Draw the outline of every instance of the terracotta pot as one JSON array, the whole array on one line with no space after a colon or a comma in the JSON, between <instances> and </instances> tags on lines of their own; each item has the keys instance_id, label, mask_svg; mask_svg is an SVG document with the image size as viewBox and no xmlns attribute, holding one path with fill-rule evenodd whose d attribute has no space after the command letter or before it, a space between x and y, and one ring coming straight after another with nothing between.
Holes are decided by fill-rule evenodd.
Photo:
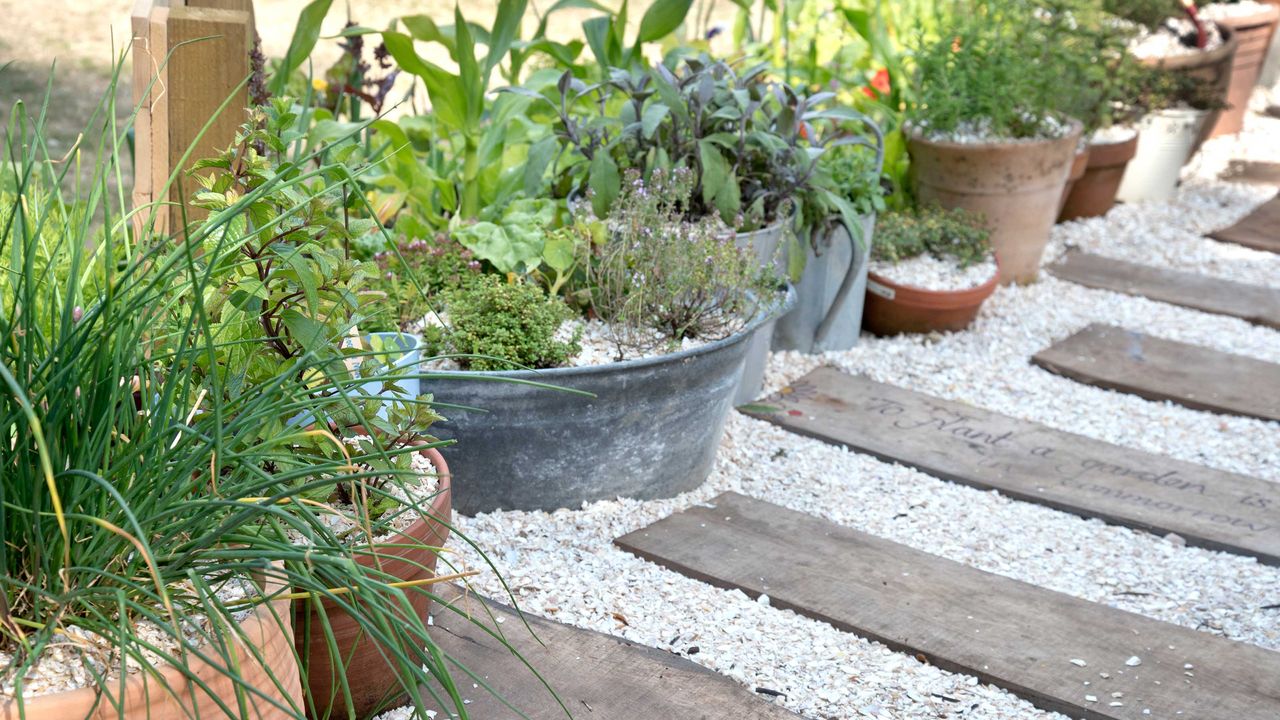
<instances>
[{"instance_id":1,"label":"terracotta pot","mask_svg":"<svg viewBox=\"0 0 1280 720\"><path fill-rule=\"evenodd\" d=\"M1213 50L1166 58L1147 58L1140 61L1149 66L1162 68L1185 74L1211 86L1213 96L1226 101L1230 85L1234 58L1239 44L1235 34L1230 28L1220 25L1219 29L1223 37L1223 44ZM1194 145L1191 153L1192 157L1208 137L1212 128L1217 122L1222 113L1221 108L1210 111L1204 128Z\"/></svg>"},{"instance_id":2,"label":"terracotta pot","mask_svg":"<svg viewBox=\"0 0 1280 720\"><path fill-rule=\"evenodd\" d=\"M1220 22L1233 31L1238 47L1234 56L1227 98L1228 108L1223 111L1210 131L1210 137L1237 133L1242 129L1250 98L1268 54L1273 35L1280 17L1280 7L1269 5L1258 12L1246 16L1225 19Z\"/></svg>"},{"instance_id":3,"label":"terracotta pot","mask_svg":"<svg viewBox=\"0 0 1280 720\"><path fill-rule=\"evenodd\" d=\"M1061 212L1067 201L1069 196L1077 182L1083 177L1089 162L1089 154L1090 150L1088 145L1078 148L1071 165L1067 181L1062 192L1058 208L1059 212L1059 221L1061 221Z\"/></svg>"},{"instance_id":4,"label":"terracotta pot","mask_svg":"<svg viewBox=\"0 0 1280 720\"><path fill-rule=\"evenodd\" d=\"M33 697L25 700L21 713L13 697L0 697L0 720L188 720L192 718L222 718L228 715L218 704L218 699L241 717L251 720L283 720L294 717L303 704L292 625L287 621L290 599L280 599L257 607L239 625L252 650L238 634L228 638L228 645L234 648L240 675L262 694L244 693L247 711L241 716L237 709L237 685L221 670L191 655L188 670L206 686L201 686L174 667L160 668L158 674L137 673L127 677L121 698L118 681L112 680L102 691L94 687ZM279 578L264 578L263 586L267 594L286 590Z\"/></svg>"},{"instance_id":5,"label":"terracotta pot","mask_svg":"<svg viewBox=\"0 0 1280 720\"><path fill-rule=\"evenodd\" d=\"M995 290L999 272L984 284L970 289L954 291L931 291L897 283L874 272L869 272L863 322L863 327L877 335L895 335L903 333L926 333L936 331L957 331L965 329L972 323L983 303Z\"/></svg>"},{"instance_id":6,"label":"terracotta pot","mask_svg":"<svg viewBox=\"0 0 1280 720\"><path fill-rule=\"evenodd\" d=\"M358 622L343 609L324 599L322 605L339 651L357 718L365 718L403 703L405 697L398 673L384 658L378 643L364 633ZM404 582L433 577L438 555L429 547L442 547L448 537L451 518L451 476L446 462L437 450L430 448L421 451L433 463L439 477L439 490L432 500L429 517L421 518L385 543L399 547L380 547L376 554L358 554L355 561L366 567L380 567L381 571ZM305 653L308 682L308 716L314 718L347 718L342 685L330 655L323 624L313 601L299 600L294 603L294 624L298 634L296 645L300 656ZM410 590L405 593L418 616L426 618L430 599L423 591Z\"/></svg>"},{"instance_id":7,"label":"terracotta pot","mask_svg":"<svg viewBox=\"0 0 1280 720\"><path fill-rule=\"evenodd\" d=\"M1072 187L1058 218L1059 222L1104 215L1114 206L1116 195L1128 163L1135 155L1138 145L1138 136L1136 132L1130 139L1114 143L1090 144L1087 166L1083 175Z\"/></svg>"},{"instance_id":8,"label":"terracotta pot","mask_svg":"<svg viewBox=\"0 0 1280 720\"><path fill-rule=\"evenodd\" d=\"M970 143L935 142L913 134L907 140L919 200L924 203L936 203L946 209L960 208L982 214L991 230L991 243L1000 260L1000 284L1027 283L1036 280L1042 255L1055 219L1081 131L1081 124L1074 120L1070 131L1061 138L1012 142Z\"/></svg>"}]
</instances>

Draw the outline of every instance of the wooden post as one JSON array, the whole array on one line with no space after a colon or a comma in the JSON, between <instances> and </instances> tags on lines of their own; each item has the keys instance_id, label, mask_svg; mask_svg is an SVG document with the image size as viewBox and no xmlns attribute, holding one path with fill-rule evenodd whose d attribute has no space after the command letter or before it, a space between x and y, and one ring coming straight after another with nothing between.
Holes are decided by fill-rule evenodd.
<instances>
[{"instance_id":1,"label":"wooden post","mask_svg":"<svg viewBox=\"0 0 1280 720\"><path fill-rule=\"evenodd\" d=\"M251 70L249 57L255 38L252 0L138 0L132 15L134 100L142 107L135 125L135 208L154 203L153 210L138 213L134 226L140 233L150 226L160 233L180 231L184 212L180 199L189 198L196 187L185 172L198 159L212 155L231 144L249 103L247 80ZM204 214L187 207L185 213L188 222Z\"/></svg>"}]
</instances>

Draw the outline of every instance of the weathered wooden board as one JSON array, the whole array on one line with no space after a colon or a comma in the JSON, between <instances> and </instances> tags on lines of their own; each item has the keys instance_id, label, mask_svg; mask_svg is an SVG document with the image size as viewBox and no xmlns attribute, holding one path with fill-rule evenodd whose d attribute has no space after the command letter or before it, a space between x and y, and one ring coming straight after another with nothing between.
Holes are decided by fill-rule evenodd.
<instances>
[{"instance_id":1,"label":"weathered wooden board","mask_svg":"<svg viewBox=\"0 0 1280 720\"><path fill-rule=\"evenodd\" d=\"M1280 196L1268 201L1232 226L1209 233L1209 237L1220 241L1234 243L1260 250L1275 252L1280 252Z\"/></svg>"},{"instance_id":2,"label":"weathered wooden board","mask_svg":"<svg viewBox=\"0 0 1280 720\"><path fill-rule=\"evenodd\" d=\"M1280 717L1280 653L1162 622L998 576L781 507L728 492L705 506L696 506L618 539L618 546L684 574L724 588L737 588L752 596L767 594L773 606L792 610L906 652L921 655L944 669L968 673L1018 694L1042 708L1089 720L1176 720L1262 720Z\"/></svg>"},{"instance_id":3,"label":"weathered wooden board","mask_svg":"<svg viewBox=\"0 0 1280 720\"><path fill-rule=\"evenodd\" d=\"M1264 480L1237 475L1119 446L901 388L824 367L819 368L753 407L750 413L792 431L918 469L935 477L985 489L994 489L1015 498L1160 534L1177 533L1190 544L1253 556L1266 563L1280 564L1280 486Z\"/></svg>"},{"instance_id":4,"label":"weathered wooden board","mask_svg":"<svg viewBox=\"0 0 1280 720\"><path fill-rule=\"evenodd\" d=\"M1150 400L1168 400L1195 409L1280 421L1280 365L1188 344L1158 338L1112 326L1092 324L1082 330L1036 354L1032 361L1043 368L1083 383L1134 394Z\"/></svg>"},{"instance_id":5,"label":"weathered wooden board","mask_svg":"<svg viewBox=\"0 0 1280 720\"><path fill-rule=\"evenodd\" d=\"M1233 182L1241 182L1266 185L1280 185L1280 163L1259 161L1241 160L1231 160L1226 170L1220 174L1220 179Z\"/></svg>"},{"instance_id":6,"label":"weathered wooden board","mask_svg":"<svg viewBox=\"0 0 1280 720\"><path fill-rule=\"evenodd\" d=\"M1138 296L1207 312L1237 317L1252 323L1280 329L1280 289L1253 285L1215 278L1194 273L1139 264L1088 253L1072 251L1047 268L1055 277L1089 287Z\"/></svg>"},{"instance_id":7,"label":"weathered wooden board","mask_svg":"<svg viewBox=\"0 0 1280 720\"><path fill-rule=\"evenodd\" d=\"M596 632L579 629L528 614L524 615L538 637L532 637L517 615L507 605L462 594L455 586L441 593L455 608L482 617L489 626L500 628L508 641L551 686L574 718L599 718L611 720L652 720L666 718L686 720L800 720L798 716L770 702L733 681L680 656ZM504 699L533 720L565 720L567 714L546 686L516 657L496 639L452 611L435 606L433 636L445 654L477 674ZM471 717L486 720L515 720L519 716L482 686L477 688L460 670L453 673ZM489 620L486 611L503 620L499 625Z\"/></svg>"}]
</instances>

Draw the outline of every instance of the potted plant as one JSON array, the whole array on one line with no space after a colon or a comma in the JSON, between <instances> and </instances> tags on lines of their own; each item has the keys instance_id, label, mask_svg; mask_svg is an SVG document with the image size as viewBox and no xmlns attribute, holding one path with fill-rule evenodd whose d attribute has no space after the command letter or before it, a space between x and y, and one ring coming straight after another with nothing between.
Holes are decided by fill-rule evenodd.
<instances>
[{"instance_id":1,"label":"potted plant","mask_svg":"<svg viewBox=\"0 0 1280 720\"><path fill-rule=\"evenodd\" d=\"M1185 74L1167 72L1157 68L1144 68L1138 102L1147 111L1137 123L1138 141L1134 156L1127 167L1117 192L1117 198L1129 202L1149 200L1166 200L1172 197L1178 184L1181 168L1195 152L1195 147L1216 100L1216 90Z\"/></svg>"},{"instance_id":2,"label":"potted plant","mask_svg":"<svg viewBox=\"0 0 1280 720\"><path fill-rule=\"evenodd\" d=\"M509 276L485 261L487 273L457 273L465 280L432 296L439 313L429 314L423 333L434 359L423 365L423 386L441 406L453 408L435 432L460 441L442 452L454 466L453 503L459 511L471 513L502 509L554 509L612 497L666 497L695 488L708 474L741 375L749 337L774 314L776 276L762 269L752 249L739 247L716 215L690 220L694 181L691 170L655 170L646 183L635 170L626 173L608 216L600 222L578 216L572 224L549 232L547 260L528 273ZM446 252L432 257L443 261L457 254ZM638 459L663 457L661 465Z\"/></svg>"},{"instance_id":3,"label":"potted plant","mask_svg":"<svg viewBox=\"0 0 1280 720\"><path fill-rule=\"evenodd\" d=\"M1208 4L1199 9L1199 16L1229 29L1238 44L1232 63L1231 77L1226 99L1227 106L1210 131L1210 137L1237 133L1241 130L1253 90L1257 84L1268 54L1280 15L1280 5L1252 0L1227 0Z\"/></svg>"},{"instance_id":4,"label":"potted plant","mask_svg":"<svg viewBox=\"0 0 1280 720\"><path fill-rule=\"evenodd\" d=\"M320 379L345 366L316 324L333 314L335 290L322 260L302 241L333 230L335 186L316 193L293 165L263 167L249 149L258 139L278 150L279 135L256 130L211 164L199 202L212 210L207 219L173 236L127 235L120 224L97 225L91 218L126 216L97 191L63 202L55 191L63 172L43 160L43 133L18 104L13 121L27 143L5 138L17 151L0 170L0 240L8 249L0 279L0 331L16 341L0 347L5 389L0 395L0 419L13 442L0 443L0 491L5 499L5 571L0 582L0 665L10 692L0 702L0 717L67 719L224 717L301 719L305 706L290 604L312 600L359 608L362 628L396 649L391 673L416 700L429 691L423 684L449 670L433 652L422 616L403 609L406 597L426 590L388 581L388 574L353 560L361 551L339 541L327 520L333 510L315 498L356 489L365 497L385 499L391 486L372 487L362 466L401 478L404 455L371 440L357 447L334 446L330 429L305 429L289 422L296 414L367 422L355 401L361 378ZM254 259L268 253L327 301L285 297L284 329L263 327L283 282L261 282ZM121 159L113 155L99 165L90 187L101 187ZM124 148L123 137L102 137L99 147ZM285 338L289 358L266 361ZM110 91L101 112L114 117ZM155 217L137 227L151 233ZM234 156L238 169L221 166Z\"/></svg>"},{"instance_id":5,"label":"potted plant","mask_svg":"<svg viewBox=\"0 0 1280 720\"><path fill-rule=\"evenodd\" d=\"M297 650L303 666L305 707L310 718L367 718L409 696L419 698L426 675L443 672L440 660L425 661L431 654L424 624L439 551L448 536L451 509L449 471L427 431L439 417L417 388L416 368L419 339L399 333L355 335L369 297L386 298L368 283L387 277L351 255L353 246L380 232L373 221L352 218L343 205L349 175L311 155L293 156L283 138L298 132L304 114L287 99L278 98L265 108L253 108L235 143L217 156L195 163L203 189L192 198L211 218L196 235L204 252L192 261L195 273L208 283L202 323L215 343L190 371L203 394L231 406L268 384L290 388L296 400L259 419L247 435L283 454L266 462L259 472L297 493L284 497L322 510L322 517L309 517L283 528L298 557L336 555L359 581L321 562L318 575L334 590L301 593L292 604ZM344 467L321 483L298 483L297 475L314 467ZM364 583L371 592L349 593L347 587Z\"/></svg>"},{"instance_id":6,"label":"potted plant","mask_svg":"<svg viewBox=\"0 0 1280 720\"><path fill-rule=\"evenodd\" d=\"M989 232L978 217L959 209L947 211L928 206L915 210L897 211L881 216L872 249L872 260L868 280L864 323L868 330L879 335L961 330L969 326L996 286L998 267L989 242Z\"/></svg>"},{"instance_id":7,"label":"potted plant","mask_svg":"<svg viewBox=\"0 0 1280 720\"><path fill-rule=\"evenodd\" d=\"M655 171L688 168L695 184L687 211L689 218L715 217L736 235L736 242L754 252L762 266L786 268L786 251L798 228L805 228L808 208L796 202L816 171L816 157L808 149L822 143L803 137L806 128L829 114L820 107L831 94L807 98L769 77L770 67L762 63L741 71L729 63L702 56L686 58L674 71L661 64L649 68L611 71L611 81L602 87L586 86L566 72L559 83L557 134L575 157L562 170L573 191L589 196L596 215L606 215L618 192L619 172L634 170L645 180ZM775 325L771 319L752 338L738 400L744 402L757 397Z\"/></svg>"},{"instance_id":8,"label":"potted plant","mask_svg":"<svg viewBox=\"0 0 1280 720\"><path fill-rule=\"evenodd\" d=\"M1193 0L1104 0L1104 6L1109 12L1140 25L1141 33L1130 42L1130 50L1144 65L1181 76L1179 84L1183 91L1195 97L1195 103L1207 111L1188 156L1195 153L1217 123L1227 100L1234 60L1239 44L1235 35L1229 28L1217 23L1204 21L1199 15ZM1183 117L1178 122L1189 123L1190 117Z\"/></svg>"},{"instance_id":9,"label":"potted plant","mask_svg":"<svg viewBox=\"0 0 1280 720\"><path fill-rule=\"evenodd\" d=\"M856 343L861 330L870 248L877 214L885 209L884 190L881 180L884 148L883 139L874 123L865 124L875 132L876 144L836 142L828 146L818 159L818 167L809 184L800 194L809 216L808 240L791 244L788 248L788 270L797 288L797 307L779 319L773 332L772 345L774 349L819 352L849 349Z\"/></svg>"},{"instance_id":10,"label":"potted plant","mask_svg":"<svg viewBox=\"0 0 1280 720\"><path fill-rule=\"evenodd\" d=\"M937 25L947 31L939 37L922 39L916 52L917 88L914 106L908 111L908 144L917 195L922 203L982 213L991 229L990 241L1000 259L1001 284L1034 282L1081 134L1081 123L1056 111L1057 71L1050 51L1067 24L1055 15L1044 16L1025 0L998 3L987 0L968 0L956 4Z\"/></svg>"}]
</instances>

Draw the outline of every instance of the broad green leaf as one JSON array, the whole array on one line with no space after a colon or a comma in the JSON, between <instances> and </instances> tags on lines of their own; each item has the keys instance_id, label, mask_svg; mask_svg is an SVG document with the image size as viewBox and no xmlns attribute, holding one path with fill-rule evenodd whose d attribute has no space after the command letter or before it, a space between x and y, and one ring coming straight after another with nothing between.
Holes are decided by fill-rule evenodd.
<instances>
[{"instance_id":1,"label":"broad green leaf","mask_svg":"<svg viewBox=\"0 0 1280 720\"><path fill-rule=\"evenodd\" d=\"M423 79L432 107L432 112L439 121L452 128L460 130L467 128L467 96L458 77L419 56L413 46L413 39L402 33L388 31L383 33L383 39L388 51L402 69Z\"/></svg>"},{"instance_id":2,"label":"broad green leaf","mask_svg":"<svg viewBox=\"0 0 1280 720\"><path fill-rule=\"evenodd\" d=\"M636 41L637 45L647 42L658 40L674 32L684 20L692 4L692 0L655 0L642 17Z\"/></svg>"},{"instance_id":3,"label":"broad green leaf","mask_svg":"<svg viewBox=\"0 0 1280 720\"><path fill-rule=\"evenodd\" d=\"M666 118L670 111L669 107L663 104L657 103L650 103L645 108L641 120L642 135L647 139L652 138L662 121Z\"/></svg>"},{"instance_id":4,"label":"broad green leaf","mask_svg":"<svg viewBox=\"0 0 1280 720\"><path fill-rule=\"evenodd\" d=\"M430 16L424 14L407 16L400 19L415 40L439 43L447 49L451 58L456 62L456 41L454 33L445 33Z\"/></svg>"},{"instance_id":5,"label":"broad green leaf","mask_svg":"<svg viewBox=\"0 0 1280 720\"><path fill-rule=\"evenodd\" d=\"M322 24L332 4L332 0L313 0L301 12L288 49L271 80L269 89L276 95L284 94L289 77L310 55L319 38Z\"/></svg>"},{"instance_id":6,"label":"broad green leaf","mask_svg":"<svg viewBox=\"0 0 1280 720\"><path fill-rule=\"evenodd\" d=\"M293 339L309 352L314 352L323 356L337 349L331 346L326 325L311 318L307 317L297 310L291 308L286 310L281 314L281 318Z\"/></svg>"},{"instance_id":7,"label":"broad green leaf","mask_svg":"<svg viewBox=\"0 0 1280 720\"><path fill-rule=\"evenodd\" d=\"M530 147L528 157L523 172L523 188L526 194L535 196L542 183L543 177L547 168L559 150L558 140L553 136L547 136L536 142Z\"/></svg>"},{"instance_id":8,"label":"broad green leaf","mask_svg":"<svg viewBox=\"0 0 1280 720\"><path fill-rule=\"evenodd\" d=\"M574 241L568 237L559 236L547 239L544 245L542 259L547 266L560 273L565 273L573 267L575 263Z\"/></svg>"},{"instance_id":9,"label":"broad green leaf","mask_svg":"<svg viewBox=\"0 0 1280 720\"><path fill-rule=\"evenodd\" d=\"M592 193L591 201L596 216L600 218L606 217L610 208L620 192L620 178L618 169L612 158L606 152L598 151L589 166L589 179L588 183Z\"/></svg>"},{"instance_id":10,"label":"broad green leaf","mask_svg":"<svg viewBox=\"0 0 1280 720\"><path fill-rule=\"evenodd\" d=\"M527 4L527 0L500 0L488 44L489 48L484 67L484 77L486 86L492 71L506 56L511 45L518 35Z\"/></svg>"},{"instance_id":11,"label":"broad green leaf","mask_svg":"<svg viewBox=\"0 0 1280 720\"><path fill-rule=\"evenodd\" d=\"M471 31L462 15L459 7L455 4L455 26L460 85L465 103L466 112L465 116L468 128L479 123L484 109L484 86L475 52L475 46Z\"/></svg>"},{"instance_id":12,"label":"broad green leaf","mask_svg":"<svg viewBox=\"0 0 1280 720\"><path fill-rule=\"evenodd\" d=\"M729 166L724 157L711 141L703 139L698 141L699 160L702 170L701 182L703 203L710 205L716 204L717 198L721 193L725 192L725 186L731 175Z\"/></svg>"}]
</instances>

